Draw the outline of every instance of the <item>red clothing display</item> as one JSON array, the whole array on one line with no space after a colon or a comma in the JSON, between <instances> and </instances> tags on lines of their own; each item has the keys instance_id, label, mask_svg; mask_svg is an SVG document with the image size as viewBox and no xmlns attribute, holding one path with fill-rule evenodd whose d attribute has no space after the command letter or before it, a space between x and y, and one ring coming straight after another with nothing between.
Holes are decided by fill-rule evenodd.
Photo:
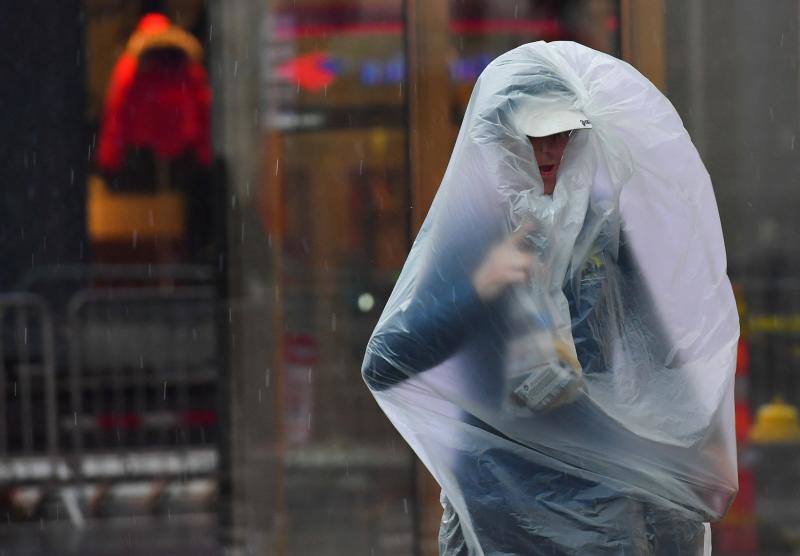
<instances>
[{"instance_id":1,"label":"red clothing display","mask_svg":"<svg viewBox=\"0 0 800 556\"><path fill-rule=\"evenodd\" d=\"M117 62L112 75L103 116L98 153L98 163L102 170L113 172L121 169L128 149L150 149L157 158L171 160L190 151L201 165L211 165L210 116L211 93L206 72L200 61L202 49L194 37L172 25L168 18L159 14L148 14L141 19L124 52Z\"/></svg>"}]
</instances>

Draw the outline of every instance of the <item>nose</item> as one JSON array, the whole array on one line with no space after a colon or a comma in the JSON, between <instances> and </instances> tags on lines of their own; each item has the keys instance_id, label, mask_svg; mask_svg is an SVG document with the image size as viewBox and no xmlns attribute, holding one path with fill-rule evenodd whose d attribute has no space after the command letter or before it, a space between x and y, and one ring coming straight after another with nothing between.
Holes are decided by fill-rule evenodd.
<instances>
[{"instance_id":1,"label":"nose","mask_svg":"<svg viewBox=\"0 0 800 556\"><path fill-rule=\"evenodd\" d=\"M569 136L566 132L562 132L544 137L545 141L545 145L549 148L553 148L559 145L568 141Z\"/></svg>"}]
</instances>

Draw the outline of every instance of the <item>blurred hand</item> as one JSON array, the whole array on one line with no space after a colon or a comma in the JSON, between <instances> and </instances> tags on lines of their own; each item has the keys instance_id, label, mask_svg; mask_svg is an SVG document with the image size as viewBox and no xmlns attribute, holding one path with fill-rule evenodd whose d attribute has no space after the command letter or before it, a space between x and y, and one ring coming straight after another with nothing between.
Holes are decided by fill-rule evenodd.
<instances>
[{"instance_id":1,"label":"blurred hand","mask_svg":"<svg viewBox=\"0 0 800 556\"><path fill-rule=\"evenodd\" d=\"M529 279L535 257L524 245L525 236L534 229L534 225L530 223L522 226L502 241L491 248L472 278L473 285L479 297L484 301L490 301L496 298L510 285L522 283Z\"/></svg>"}]
</instances>

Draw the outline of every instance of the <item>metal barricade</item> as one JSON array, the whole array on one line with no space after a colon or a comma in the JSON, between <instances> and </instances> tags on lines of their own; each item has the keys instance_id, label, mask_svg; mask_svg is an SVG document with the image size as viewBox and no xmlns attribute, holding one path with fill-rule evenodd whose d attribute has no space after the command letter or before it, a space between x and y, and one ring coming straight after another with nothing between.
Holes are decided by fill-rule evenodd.
<instances>
[{"instance_id":1,"label":"metal barricade","mask_svg":"<svg viewBox=\"0 0 800 556\"><path fill-rule=\"evenodd\" d=\"M28 456L38 453L54 457L57 452L57 403L55 377L55 358L53 320L47 305L40 296L23 293L0 294L0 456L5 457L12 453Z\"/></svg>"},{"instance_id":2,"label":"metal barricade","mask_svg":"<svg viewBox=\"0 0 800 556\"><path fill-rule=\"evenodd\" d=\"M214 392L220 366L216 346L217 340L215 290L200 287L169 290L140 288L83 291L74 296L68 307L71 415L62 415L62 426L71 430L71 449L75 454L90 451L171 448L206 444L214 439L208 428L216 423Z\"/></svg>"},{"instance_id":3,"label":"metal barricade","mask_svg":"<svg viewBox=\"0 0 800 556\"><path fill-rule=\"evenodd\" d=\"M212 512L219 466L218 387L226 363L220 346L219 293L215 283L217 271L209 267L89 266L42 269L22 280L30 292L0 295L0 489L7 513L21 519L43 518L63 507L74 525L82 526L85 515L128 515L132 512L159 511L169 499L169 508Z\"/></svg>"}]
</instances>

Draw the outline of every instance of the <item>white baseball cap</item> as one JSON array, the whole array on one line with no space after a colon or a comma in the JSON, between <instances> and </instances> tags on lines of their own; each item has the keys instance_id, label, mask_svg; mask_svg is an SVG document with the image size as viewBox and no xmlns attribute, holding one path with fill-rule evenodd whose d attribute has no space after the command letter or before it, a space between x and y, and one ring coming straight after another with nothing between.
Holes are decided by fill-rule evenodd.
<instances>
[{"instance_id":1,"label":"white baseball cap","mask_svg":"<svg viewBox=\"0 0 800 556\"><path fill-rule=\"evenodd\" d=\"M521 132L530 137L543 137L566 131L578 129L592 129L591 120L582 112L576 109L568 108L544 108L540 110L523 110L518 116L518 125Z\"/></svg>"}]
</instances>

